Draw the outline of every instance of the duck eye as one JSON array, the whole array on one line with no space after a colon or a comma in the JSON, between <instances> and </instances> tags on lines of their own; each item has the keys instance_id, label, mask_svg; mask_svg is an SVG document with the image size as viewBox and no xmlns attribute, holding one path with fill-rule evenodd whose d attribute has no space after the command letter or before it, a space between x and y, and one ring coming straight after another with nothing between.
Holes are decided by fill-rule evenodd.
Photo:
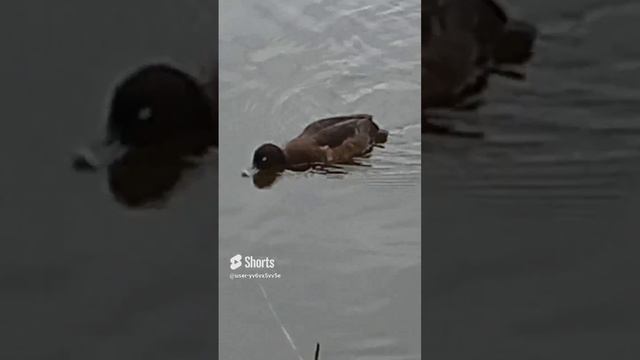
<instances>
[{"instance_id":1,"label":"duck eye","mask_svg":"<svg viewBox=\"0 0 640 360\"><path fill-rule=\"evenodd\" d=\"M266 162L268 158L266 157L268 156L264 156L261 158L261 162Z\"/></svg>"},{"instance_id":2,"label":"duck eye","mask_svg":"<svg viewBox=\"0 0 640 360\"><path fill-rule=\"evenodd\" d=\"M144 121L149 120L152 116L152 110L151 108L147 106L148 107L143 107L139 110L137 115L138 119Z\"/></svg>"}]
</instances>

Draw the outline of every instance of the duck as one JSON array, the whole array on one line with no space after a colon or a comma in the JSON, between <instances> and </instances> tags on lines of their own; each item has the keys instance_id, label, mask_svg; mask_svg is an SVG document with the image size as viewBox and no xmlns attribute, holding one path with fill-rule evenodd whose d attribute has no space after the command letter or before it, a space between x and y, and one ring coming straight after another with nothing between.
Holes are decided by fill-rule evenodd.
<instances>
[{"instance_id":1,"label":"duck","mask_svg":"<svg viewBox=\"0 0 640 360\"><path fill-rule=\"evenodd\" d=\"M487 88L489 77L493 75L502 75L514 79L523 79L524 75L509 68L525 64L532 58L537 32L535 26L527 22L511 18L495 0L425 0L423 4L422 27L422 82L423 90L422 95L423 109L440 108L450 108L473 109L480 105L479 101L468 103L467 101Z\"/></svg>"},{"instance_id":2,"label":"duck","mask_svg":"<svg viewBox=\"0 0 640 360\"><path fill-rule=\"evenodd\" d=\"M83 172L93 172L105 166L108 170L109 188L117 201L131 208L139 208L162 204L180 181L186 171L195 168L201 163L200 159L218 146L217 103L217 81L216 77L202 84L194 77L172 65L166 64L150 64L139 67L115 85L109 104L105 137L74 155L72 165L75 170Z\"/></svg>"},{"instance_id":3,"label":"duck","mask_svg":"<svg viewBox=\"0 0 640 360\"><path fill-rule=\"evenodd\" d=\"M165 156L183 157L200 155L206 152L209 148L218 146L217 103L211 93L213 86L200 84L194 77L171 65L165 64L150 64L138 68L116 85L111 98L105 138L74 157L73 166L76 170L93 170L114 160L127 151L140 151L161 153Z\"/></svg>"},{"instance_id":4,"label":"duck","mask_svg":"<svg viewBox=\"0 0 640 360\"><path fill-rule=\"evenodd\" d=\"M285 170L302 171L307 170L315 165L327 165L348 164L353 162L355 158L368 155L376 145L386 143L388 136L388 131L380 128L373 120L373 116L366 114L354 114L325 118L315 121L304 128L301 134L288 142L282 148L272 143L266 143L260 146L255 150L252 163L255 171L281 171Z\"/></svg>"}]
</instances>

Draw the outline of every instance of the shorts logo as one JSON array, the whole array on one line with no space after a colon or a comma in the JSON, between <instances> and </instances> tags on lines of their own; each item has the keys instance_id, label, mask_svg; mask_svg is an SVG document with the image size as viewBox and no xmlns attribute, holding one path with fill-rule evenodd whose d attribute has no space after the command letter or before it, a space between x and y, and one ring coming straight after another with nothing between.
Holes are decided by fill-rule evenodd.
<instances>
[{"instance_id":1,"label":"shorts logo","mask_svg":"<svg viewBox=\"0 0 640 360\"><path fill-rule=\"evenodd\" d=\"M242 255L238 254L230 258L230 266L231 270L235 270L241 267L242 265Z\"/></svg>"}]
</instances>

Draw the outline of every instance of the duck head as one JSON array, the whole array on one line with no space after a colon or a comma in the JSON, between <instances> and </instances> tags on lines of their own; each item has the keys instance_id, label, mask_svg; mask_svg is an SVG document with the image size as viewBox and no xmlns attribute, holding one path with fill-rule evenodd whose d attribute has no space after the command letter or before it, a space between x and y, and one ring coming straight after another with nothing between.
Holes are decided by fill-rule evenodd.
<instances>
[{"instance_id":1,"label":"duck head","mask_svg":"<svg viewBox=\"0 0 640 360\"><path fill-rule=\"evenodd\" d=\"M94 171L102 167L108 167L110 190L119 201L131 207L143 206L163 198L176 186L185 171L194 168L197 163L193 157L206 154L210 147L218 145L217 110L214 98L208 95L205 88L191 76L171 66L159 64L139 68L116 85L110 104L106 137L77 154L73 160L73 168L82 171Z\"/></svg>"},{"instance_id":2,"label":"duck head","mask_svg":"<svg viewBox=\"0 0 640 360\"><path fill-rule=\"evenodd\" d=\"M149 65L138 70L128 77L117 86L111 101L108 123L108 138L115 140L128 147L142 147L166 144L180 145L185 139L190 139L194 149L198 146L217 145L218 140L217 127L213 119L211 102L198 82L191 76L168 65Z\"/></svg>"},{"instance_id":3,"label":"duck head","mask_svg":"<svg viewBox=\"0 0 640 360\"><path fill-rule=\"evenodd\" d=\"M261 171L268 170L284 170L286 167L286 157L284 152L281 148L276 145L269 143L261 145L254 153L253 160L253 165L254 169Z\"/></svg>"},{"instance_id":4,"label":"duck head","mask_svg":"<svg viewBox=\"0 0 640 360\"><path fill-rule=\"evenodd\" d=\"M145 148L162 148L165 153L171 152L178 156L199 155L205 152L209 147L218 145L218 131L212 102L196 79L182 71L168 65L161 64L144 66L128 76L116 86L111 100L107 125L107 135L105 139L93 145L74 159L74 167L78 170L93 170L111 163L125 152Z\"/></svg>"}]
</instances>

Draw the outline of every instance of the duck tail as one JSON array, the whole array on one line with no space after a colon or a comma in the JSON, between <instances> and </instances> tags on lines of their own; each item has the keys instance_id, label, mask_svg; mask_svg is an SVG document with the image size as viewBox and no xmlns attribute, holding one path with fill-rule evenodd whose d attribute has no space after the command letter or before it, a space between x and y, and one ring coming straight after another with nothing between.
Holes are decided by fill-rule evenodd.
<instances>
[{"instance_id":1,"label":"duck tail","mask_svg":"<svg viewBox=\"0 0 640 360\"><path fill-rule=\"evenodd\" d=\"M494 59L496 64L513 65L520 65L525 63L530 60L533 54L534 43L537 37L537 29L531 24L523 21L515 20L509 20L505 26L503 34L497 44L494 51Z\"/></svg>"},{"instance_id":2,"label":"duck tail","mask_svg":"<svg viewBox=\"0 0 640 360\"><path fill-rule=\"evenodd\" d=\"M385 143L387 141L389 132L386 130L382 129L378 129L378 130L375 136L374 141L377 144Z\"/></svg>"}]
</instances>

